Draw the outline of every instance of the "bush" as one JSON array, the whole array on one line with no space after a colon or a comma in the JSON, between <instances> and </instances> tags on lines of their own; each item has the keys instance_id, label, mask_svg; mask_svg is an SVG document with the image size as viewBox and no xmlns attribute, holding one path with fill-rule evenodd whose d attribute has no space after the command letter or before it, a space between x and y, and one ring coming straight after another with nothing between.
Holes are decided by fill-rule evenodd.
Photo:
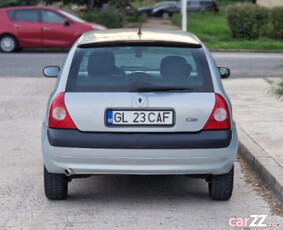
<instances>
[{"instance_id":1,"label":"bush","mask_svg":"<svg viewBox=\"0 0 283 230\"><path fill-rule=\"evenodd\" d=\"M271 36L274 38L279 39L283 39L283 7L277 7L272 9L271 8L270 20L273 28Z\"/></svg>"},{"instance_id":2,"label":"bush","mask_svg":"<svg viewBox=\"0 0 283 230\"><path fill-rule=\"evenodd\" d=\"M282 100L283 98L283 76L281 76L281 80L277 81L278 80L274 80L266 79L267 83L269 83L271 87L270 90L277 98Z\"/></svg>"},{"instance_id":3,"label":"bush","mask_svg":"<svg viewBox=\"0 0 283 230\"><path fill-rule=\"evenodd\" d=\"M0 3L0 8L5 7L11 6L15 6L19 5L19 1L17 0L2 0Z\"/></svg>"},{"instance_id":4,"label":"bush","mask_svg":"<svg viewBox=\"0 0 283 230\"><path fill-rule=\"evenodd\" d=\"M147 17L142 15L139 16L133 15L129 16L127 16L126 19L127 22L130 23L146 23L147 21Z\"/></svg>"},{"instance_id":5,"label":"bush","mask_svg":"<svg viewBox=\"0 0 283 230\"><path fill-rule=\"evenodd\" d=\"M108 28L119 28L123 27L124 23L124 19L123 15L115 11L115 10L110 9L108 10L97 10L85 13L82 16L83 19L87 21L96 23L101 24L107 27Z\"/></svg>"},{"instance_id":6,"label":"bush","mask_svg":"<svg viewBox=\"0 0 283 230\"><path fill-rule=\"evenodd\" d=\"M226 15L230 29L234 38L239 38L254 39L262 36L266 36L268 34L269 22L269 8L261 7L257 5L244 3L246 4L239 4L227 7L226 11Z\"/></svg>"}]
</instances>

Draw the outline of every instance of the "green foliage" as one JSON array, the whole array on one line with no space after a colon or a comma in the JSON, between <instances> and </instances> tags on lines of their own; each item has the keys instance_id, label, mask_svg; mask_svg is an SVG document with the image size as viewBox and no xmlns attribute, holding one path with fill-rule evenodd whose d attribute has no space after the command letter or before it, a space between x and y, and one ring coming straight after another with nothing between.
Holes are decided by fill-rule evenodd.
<instances>
[{"instance_id":1,"label":"green foliage","mask_svg":"<svg viewBox=\"0 0 283 230\"><path fill-rule=\"evenodd\" d=\"M157 2L161 2L157 0L153 0L141 1L137 0L132 2L132 6L136 9L137 9L141 7L147 6L151 6L155 5Z\"/></svg>"},{"instance_id":2,"label":"green foliage","mask_svg":"<svg viewBox=\"0 0 283 230\"><path fill-rule=\"evenodd\" d=\"M278 82L277 80L265 79L267 83L269 83L271 87L270 91L275 94L275 96L279 99L283 99L283 76L281 76L281 81Z\"/></svg>"},{"instance_id":3,"label":"green foliage","mask_svg":"<svg viewBox=\"0 0 283 230\"><path fill-rule=\"evenodd\" d=\"M272 34L271 36L277 39L283 39L283 7L277 7L272 9L271 8L270 20L273 27Z\"/></svg>"},{"instance_id":4,"label":"green foliage","mask_svg":"<svg viewBox=\"0 0 283 230\"><path fill-rule=\"evenodd\" d=\"M129 0L108 0L108 3L116 8L116 7L120 8L124 8L129 5L131 1Z\"/></svg>"},{"instance_id":5,"label":"green foliage","mask_svg":"<svg viewBox=\"0 0 283 230\"><path fill-rule=\"evenodd\" d=\"M93 22L101 24L109 28L119 28L123 27L125 21L123 15L115 11L115 10L110 9L108 10L97 10L85 13L82 16L83 19L90 22Z\"/></svg>"},{"instance_id":6,"label":"green foliage","mask_svg":"<svg viewBox=\"0 0 283 230\"><path fill-rule=\"evenodd\" d=\"M43 0L47 5L51 4L55 2L58 2L63 1L64 4L74 3L79 5L83 5L83 4L87 5L94 4L94 6L98 6L101 7L104 3L108 3L112 6L118 7L122 8L125 7L130 4L131 1L129 0L92 0L94 1L90 0Z\"/></svg>"},{"instance_id":7,"label":"green foliage","mask_svg":"<svg viewBox=\"0 0 283 230\"><path fill-rule=\"evenodd\" d=\"M279 82L277 92L276 90L277 95L281 98L283 95L283 77L281 77L281 82Z\"/></svg>"},{"instance_id":8,"label":"green foliage","mask_svg":"<svg viewBox=\"0 0 283 230\"><path fill-rule=\"evenodd\" d=\"M245 50L268 51L272 51L283 50L283 42L281 41L266 37L261 37L257 39L246 39L244 38L238 39L233 38L230 30L228 24L223 7L220 3L220 12L218 13L211 12L199 13L188 13L188 31L193 33L197 35L205 44L209 49L214 50ZM174 14L171 19L173 24L181 27L182 18L180 14Z\"/></svg>"},{"instance_id":9,"label":"green foliage","mask_svg":"<svg viewBox=\"0 0 283 230\"><path fill-rule=\"evenodd\" d=\"M15 6L19 5L19 1L17 0L3 0L1 1L0 2L0 8L5 7L11 6Z\"/></svg>"},{"instance_id":10,"label":"green foliage","mask_svg":"<svg viewBox=\"0 0 283 230\"><path fill-rule=\"evenodd\" d=\"M147 21L147 17L142 15L141 16L131 15L132 16L127 16L126 19L127 23L145 23Z\"/></svg>"},{"instance_id":11,"label":"green foliage","mask_svg":"<svg viewBox=\"0 0 283 230\"><path fill-rule=\"evenodd\" d=\"M226 11L226 15L230 29L234 38L241 38L254 39L268 34L269 14L269 8L261 7L257 5L244 3L246 4L239 4L232 6L227 7Z\"/></svg>"},{"instance_id":12,"label":"green foliage","mask_svg":"<svg viewBox=\"0 0 283 230\"><path fill-rule=\"evenodd\" d=\"M88 2L88 0L62 0L63 3L66 4L72 3L81 4L87 4ZM48 5L58 2L62 1L60 0L43 0L43 2L44 2Z\"/></svg>"},{"instance_id":13,"label":"green foliage","mask_svg":"<svg viewBox=\"0 0 283 230\"><path fill-rule=\"evenodd\" d=\"M34 5L39 1L37 0L0 0L0 8L4 7L15 6L19 6Z\"/></svg>"},{"instance_id":14,"label":"green foliage","mask_svg":"<svg viewBox=\"0 0 283 230\"><path fill-rule=\"evenodd\" d=\"M225 42L231 39L231 34L227 24L227 22L225 18L221 13L207 12L202 13L196 12L189 12L188 15L188 31L193 33L197 35L203 42L208 43L220 43ZM179 25L180 27L182 18L181 14L174 14L171 19L174 25Z\"/></svg>"}]
</instances>

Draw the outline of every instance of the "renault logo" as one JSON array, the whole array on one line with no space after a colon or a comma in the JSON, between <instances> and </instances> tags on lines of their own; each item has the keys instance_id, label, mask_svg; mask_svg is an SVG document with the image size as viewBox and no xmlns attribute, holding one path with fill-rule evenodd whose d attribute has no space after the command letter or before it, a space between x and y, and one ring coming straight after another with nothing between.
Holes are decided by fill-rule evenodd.
<instances>
[{"instance_id":1,"label":"renault logo","mask_svg":"<svg viewBox=\"0 0 283 230\"><path fill-rule=\"evenodd\" d=\"M140 95L139 94L136 98L136 103L138 107L142 107L146 100L146 98Z\"/></svg>"}]
</instances>

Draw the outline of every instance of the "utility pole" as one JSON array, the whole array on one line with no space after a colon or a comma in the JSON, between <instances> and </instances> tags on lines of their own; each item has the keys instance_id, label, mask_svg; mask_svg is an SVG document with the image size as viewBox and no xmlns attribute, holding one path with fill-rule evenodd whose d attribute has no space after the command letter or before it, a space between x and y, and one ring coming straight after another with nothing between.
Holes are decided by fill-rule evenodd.
<instances>
[{"instance_id":1,"label":"utility pole","mask_svg":"<svg viewBox=\"0 0 283 230\"><path fill-rule=\"evenodd\" d=\"M187 0L182 0L181 6L182 22L182 31L186 32L187 30Z\"/></svg>"}]
</instances>

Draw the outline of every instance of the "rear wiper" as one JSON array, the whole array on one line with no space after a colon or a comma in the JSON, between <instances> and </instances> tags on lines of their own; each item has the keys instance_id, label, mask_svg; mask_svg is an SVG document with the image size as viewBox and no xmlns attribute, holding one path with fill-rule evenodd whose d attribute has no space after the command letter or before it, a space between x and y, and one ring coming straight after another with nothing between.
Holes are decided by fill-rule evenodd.
<instances>
[{"instance_id":1,"label":"rear wiper","mask_svg":"<svg viewBox=\"0 0 283 230\"><path fill-rule=\"evenodd\" d=\"M192 91L193 89L185 87L138 87L137 90L139 92L161 92L178 91Z\"/></svg>"}]
</instances>

